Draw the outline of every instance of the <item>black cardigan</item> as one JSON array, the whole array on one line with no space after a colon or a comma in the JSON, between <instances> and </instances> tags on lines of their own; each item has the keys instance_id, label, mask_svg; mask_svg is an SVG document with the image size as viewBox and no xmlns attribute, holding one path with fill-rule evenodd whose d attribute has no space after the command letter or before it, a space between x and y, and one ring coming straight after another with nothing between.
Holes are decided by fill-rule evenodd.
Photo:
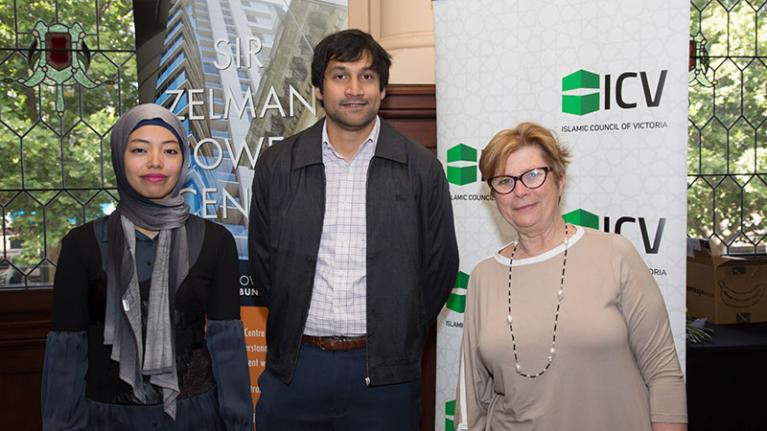
<instances>
[{"instance_id":1,"label":"black cardigan","mask_svg":"<svg viewBox=\"0 0 767 431\"><path fill-rule=\"evenodd\" d=\"M189 273L174 295L172 308L178 376L180 389L179 399L202 394L215 387L208 350L205 341L205 319L220 320L239 320L239 293L238 282L239 272L236 247L231 235L223 226L204 220L205 232L197 260L190 263ZM98 235L99 223L89 222L70 231L63 240L54 283L53 331L86 331L88 335L88 369L86 379L86 395L89 399L116 404L141 404L133 396L130 387L119 378L119 364L110 359L111 347L104 345L103 338L106 296L106 277L98 241L106 241L106 235ZM146 316L149 279L140 283L142 302L142 314ZM161 391L149 391L149 403L162 402Z\"/></svg>"}]
</instances>

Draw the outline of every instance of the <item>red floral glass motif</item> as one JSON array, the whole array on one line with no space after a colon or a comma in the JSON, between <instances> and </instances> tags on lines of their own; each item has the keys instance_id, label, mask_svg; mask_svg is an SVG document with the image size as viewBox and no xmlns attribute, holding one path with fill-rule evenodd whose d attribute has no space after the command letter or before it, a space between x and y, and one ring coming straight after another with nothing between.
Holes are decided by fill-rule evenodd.
<instances>
[{"instance_id":1,"label":"red floral glass motif","mask_svg":"<svg viewBox=\"0 0 767 431\"><path fill-rule=\"evenodd\" d=\"M63 70L71 66L72 62L72 51L71 34L64 32L50 32L45 35L46 41L46 54L47 64L57 70Z\"/></svg>"}]
</instances>

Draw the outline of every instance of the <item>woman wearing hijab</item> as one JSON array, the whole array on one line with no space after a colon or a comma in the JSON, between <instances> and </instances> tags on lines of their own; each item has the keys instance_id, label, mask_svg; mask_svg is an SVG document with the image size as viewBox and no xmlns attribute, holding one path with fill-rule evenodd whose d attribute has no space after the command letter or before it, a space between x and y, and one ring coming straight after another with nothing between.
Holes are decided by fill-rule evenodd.
<instances>
[{"instance_id":1,"label":"woman wearing hijab","mask_svg":"<svg viewBox=\"0 0 767 431\"><path fill-rule=\"evenodd\" d=\"M63 240L54 283L53 328L47 339L42 389L43 429L136 430L156 429L173 430L251 430L252 405L242 324L239 315L238 262L233 236L222 226L191 215L180 194L190 158L183 127L175 115L159 105L145 104L132 108L117 121L111 136L112 161L121 200L111 215L72 229Z\"/></svg>"}]
</instances>

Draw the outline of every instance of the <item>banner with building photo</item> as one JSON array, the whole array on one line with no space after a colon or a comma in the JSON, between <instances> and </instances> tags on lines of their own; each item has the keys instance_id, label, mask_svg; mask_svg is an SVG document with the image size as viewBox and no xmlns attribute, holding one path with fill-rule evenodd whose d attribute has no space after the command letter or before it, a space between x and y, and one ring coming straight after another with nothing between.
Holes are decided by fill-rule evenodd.
<instances>
[{"instance_id":1,"label":"banner with building photo","mask_svg":"<svg viewBox=\"0 0 767 431\"><path fill-rule=\"evenodd\" d=\"M192 149L191 168L183 194L193 213L223 224L235 236L240 262L240 292L254 403L258 397L257 379L265 365L266 353L265 327L266 311L247 271L247 221L253 171L259 154L271 144L307 128L322 116L320 105L315 102L310 74L313 47L326 35L347 27L347 0L178 0L171 3L164 38L164 49L156 75L155 102L167 107L180 117L188 134Z\"/></svg>"},{"instance_id":2,"label":"banner with building photo","mask_svg":"<svg viewBox=\"0 0 767 431\"><path fill-rule=\"evenodd\" d=\"M434 2L437 64L438 156L446 166L451 189L461 260L457 283L438 322L437 388L436 428L452 429L467 281L473 267L515 237L513 231L499 216L487 185L482 183L477 165L482 149L496 132L532 120L554 130L574 156L561 209L568 222L627 236L634 243L660 287L670 315L673 334L682 365L685 357L685 312L687 92L689 2L685 0L636 2L625 0L610 2L591 0L576 2L545 0L537 2L502 2L490 0L439 0Z\"/></svg>"}]
</instances>

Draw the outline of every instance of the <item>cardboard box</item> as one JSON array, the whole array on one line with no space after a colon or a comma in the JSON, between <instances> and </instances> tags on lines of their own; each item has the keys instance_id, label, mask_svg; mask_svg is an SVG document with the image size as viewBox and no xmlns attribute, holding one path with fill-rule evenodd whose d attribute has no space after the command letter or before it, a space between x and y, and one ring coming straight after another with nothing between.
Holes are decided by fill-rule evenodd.
<instances>
[{"instance_id":1,"label":"cardboard box","mask_svg":"<svg viewBox=\"0 0 767 431\"><path fill-rule=\"evenodd\" d=\"M767 258L748 259L729 256L721 256L711 250L706 241L700 241L701 246L689 250L687 261L687 312L697 318L706 318L715 324L725 324L759 322L767 322Z\"/></svg>"}]
</instances>

